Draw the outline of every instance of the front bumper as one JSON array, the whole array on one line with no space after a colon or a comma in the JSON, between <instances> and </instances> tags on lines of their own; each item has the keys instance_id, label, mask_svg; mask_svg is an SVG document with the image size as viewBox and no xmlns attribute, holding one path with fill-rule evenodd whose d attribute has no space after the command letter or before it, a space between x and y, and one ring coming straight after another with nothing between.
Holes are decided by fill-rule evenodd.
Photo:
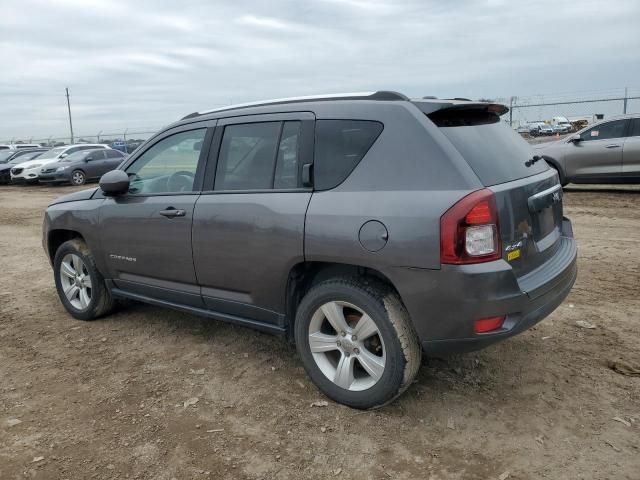
<instances>
[{"instance_id":1,"label":"front bumper","mask_svg":"<svg viewBox=\"0 0 640 480\"><path fill-rule=\"evenodd\" d=\"M410 314L424 351L429 354L444 354L477 350L527 330L546 317L558 307L569 293L577 277L577 247L573 235L570 221L564 218L561 237L555 254L546 262L528 274L518 278L514 275L510 265L504 260L472 265L442 265L441 270L409 269L396 278L392 278ZM501 329L480 334L474 332L474 320L501 315L507 316Z\"/></svg>"},{"instance_id":2,"label":"front bumper","mask_svg":"<svg viewBox=\"0 0 640 480\"><path fill-rule=\"evenodd\" d=\"M68 182L70 181L68 172L62 171L64 172L40 173L38 181L42 183L47 183Z\"/></svg>"},{"instance_id":3,"label":"front bumper","mask_svg":"<svg viewBox=\"0 0 640 480\"><path fill-rule=\"evenodd\" d=\"M37 182L39 178L39 173L37 168L33 170L24 170L17 175L11 174L11 182L14 183Z\"/></svg>"}]
</instances>

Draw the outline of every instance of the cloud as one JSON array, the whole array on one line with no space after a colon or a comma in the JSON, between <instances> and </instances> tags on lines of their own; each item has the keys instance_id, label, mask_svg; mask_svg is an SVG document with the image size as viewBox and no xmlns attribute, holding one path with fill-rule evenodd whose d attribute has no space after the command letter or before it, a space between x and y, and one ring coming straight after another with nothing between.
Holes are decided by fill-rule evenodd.
<instances>
[{"instance_id":1,"label":"cloud","mask_svg":"<svg viewBox=\"0 0 640 480\"><path fill-rule=\"evenodd\" d=\"M67 127L64 87L70 87L75 130L81 134L111 129L153 129L169 123L190 112L240 102L318 93L394 89L411 96L435 95L443 97L461 96L474 98L593 90L598 91L640 86L640 36L637 32L640 4L634 0L622 0L606 3L591 0L567 1L510 2L498 0L442 2L434 0L367 1L363 0L292 0L213 2L206 0L139 0L133 3L122 0L4 0L0 24L0 49L3 53L3 70L0 80L0 140L23 136L66 135Z\"/></svg>"}]
</instances>

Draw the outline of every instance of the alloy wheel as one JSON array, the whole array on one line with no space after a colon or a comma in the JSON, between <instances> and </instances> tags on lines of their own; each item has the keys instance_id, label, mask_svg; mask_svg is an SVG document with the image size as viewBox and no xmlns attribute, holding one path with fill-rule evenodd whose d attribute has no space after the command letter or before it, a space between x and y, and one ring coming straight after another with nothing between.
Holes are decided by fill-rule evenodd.
<instances>
[{"instance_id":1,"label":"alloy wheel","mask_svg":"<svg viewBox=\"0 0 640 480\"><path fill-rule=\"evenodd\" d=\"M84 174L81 172L77 171L72 174L72 180L73 184L77 185L81 185L84 184L85 178Z\"/></svg>"},{"instance_id":2,"label":"alloy wheel","mask_svg":"<svg viewBox=\"0 0 640 480\"><path fill-rule=\"evenodd\" d=\"M384 343L379 329L374 320L360 308L347 302L333 301L324 304L314 312L309 325L308 341L314 361L323 374L337 386L350 391L361 391L370 388L378 382L384 373L386 357Z\"/></svg>"},{"instance_id":3,"label":"alloy wheel","mask_svg":"<svg viewBox=\"0 0 640 480\"><path fill-rule=\"evenodd\" d=\"M75 308L79 310L84 310L89 306L92 296L92 284L89 272L81 257L75 254L69 253L64 256L60 265L60 269L59 274L62 288L65 295L70 304Z\"/></svg>"}]
</instances>

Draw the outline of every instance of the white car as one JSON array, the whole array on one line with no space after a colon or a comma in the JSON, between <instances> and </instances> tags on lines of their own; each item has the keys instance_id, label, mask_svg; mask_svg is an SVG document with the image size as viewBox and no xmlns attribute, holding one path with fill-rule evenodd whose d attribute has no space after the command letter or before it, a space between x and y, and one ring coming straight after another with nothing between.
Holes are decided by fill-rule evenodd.
<instances>
[{"instance_id":1,"label":"white car","mask_svg":"<svg viewBox=\"0 0 640 480\"><path fill-rule=\"evenodd\" d=\"M42 146L39 144L25 144L21 143L19 144L0 144L0 150L15 150L24 149L39 148Z\"/></svg>"},{"instance_id":2,"label":"white car","mask_svg":"<svg viewBox=\"0 0 640 480\"><path fill-rule=\"evenodd\" d=\"M59 161L71 154L82 150L97 149L101 148L108 149L111 147L101 144L77 144L58 147L52 149L44 153L36 159L19 164L11 169L11 183L34 183L38 182L41 167L47 164Z\"/></svg>"}]
</instances>

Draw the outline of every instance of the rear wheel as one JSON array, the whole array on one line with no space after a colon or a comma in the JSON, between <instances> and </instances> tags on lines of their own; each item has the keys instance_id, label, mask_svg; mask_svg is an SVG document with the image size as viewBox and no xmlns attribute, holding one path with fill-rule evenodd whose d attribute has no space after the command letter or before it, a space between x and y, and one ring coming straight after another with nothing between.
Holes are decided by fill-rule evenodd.
<instances>
[{"instance_id":1,"label":"rear wheel","mask_svg":"<svg viewBox=\"0 0 640 480\"><path fill-rule=\"evenodd\" d=\"M54 273L56 286L60 300L70 314L79 320L93 320L108 313L112 310L114 302L102 276L96 267L93 256L84 242L78 239L73 239L62 244L56 252L54 260Z\"/></svg>"},{"instance_id":2,"label":"rear wheel","mask_svg":"<svg viewBox=\"0 0 640 480\"><path fill-rule=\"evenodd\" d=\"M86 177L84 173L80 170L76 170L72 172L71 177L71 183L74 185L82 185L86 182Z\"/></svg>"},{"instance_id":3,"label":"rear wheel","mask_svg":"<svg viewBox=\"0 0 640 480\"><path fill-rule=\"evenodd\" d=\"M311 289L301 301L296 317L295 331L296 345L307 373L324 394L336 401L352 407L365 409L379 407L391 401L401 394L413 381L420 365L421 349L407 312L398 296L384 285L365 284L354 279L334 279L319 284Z\"/></svg>"}]
</instances>

